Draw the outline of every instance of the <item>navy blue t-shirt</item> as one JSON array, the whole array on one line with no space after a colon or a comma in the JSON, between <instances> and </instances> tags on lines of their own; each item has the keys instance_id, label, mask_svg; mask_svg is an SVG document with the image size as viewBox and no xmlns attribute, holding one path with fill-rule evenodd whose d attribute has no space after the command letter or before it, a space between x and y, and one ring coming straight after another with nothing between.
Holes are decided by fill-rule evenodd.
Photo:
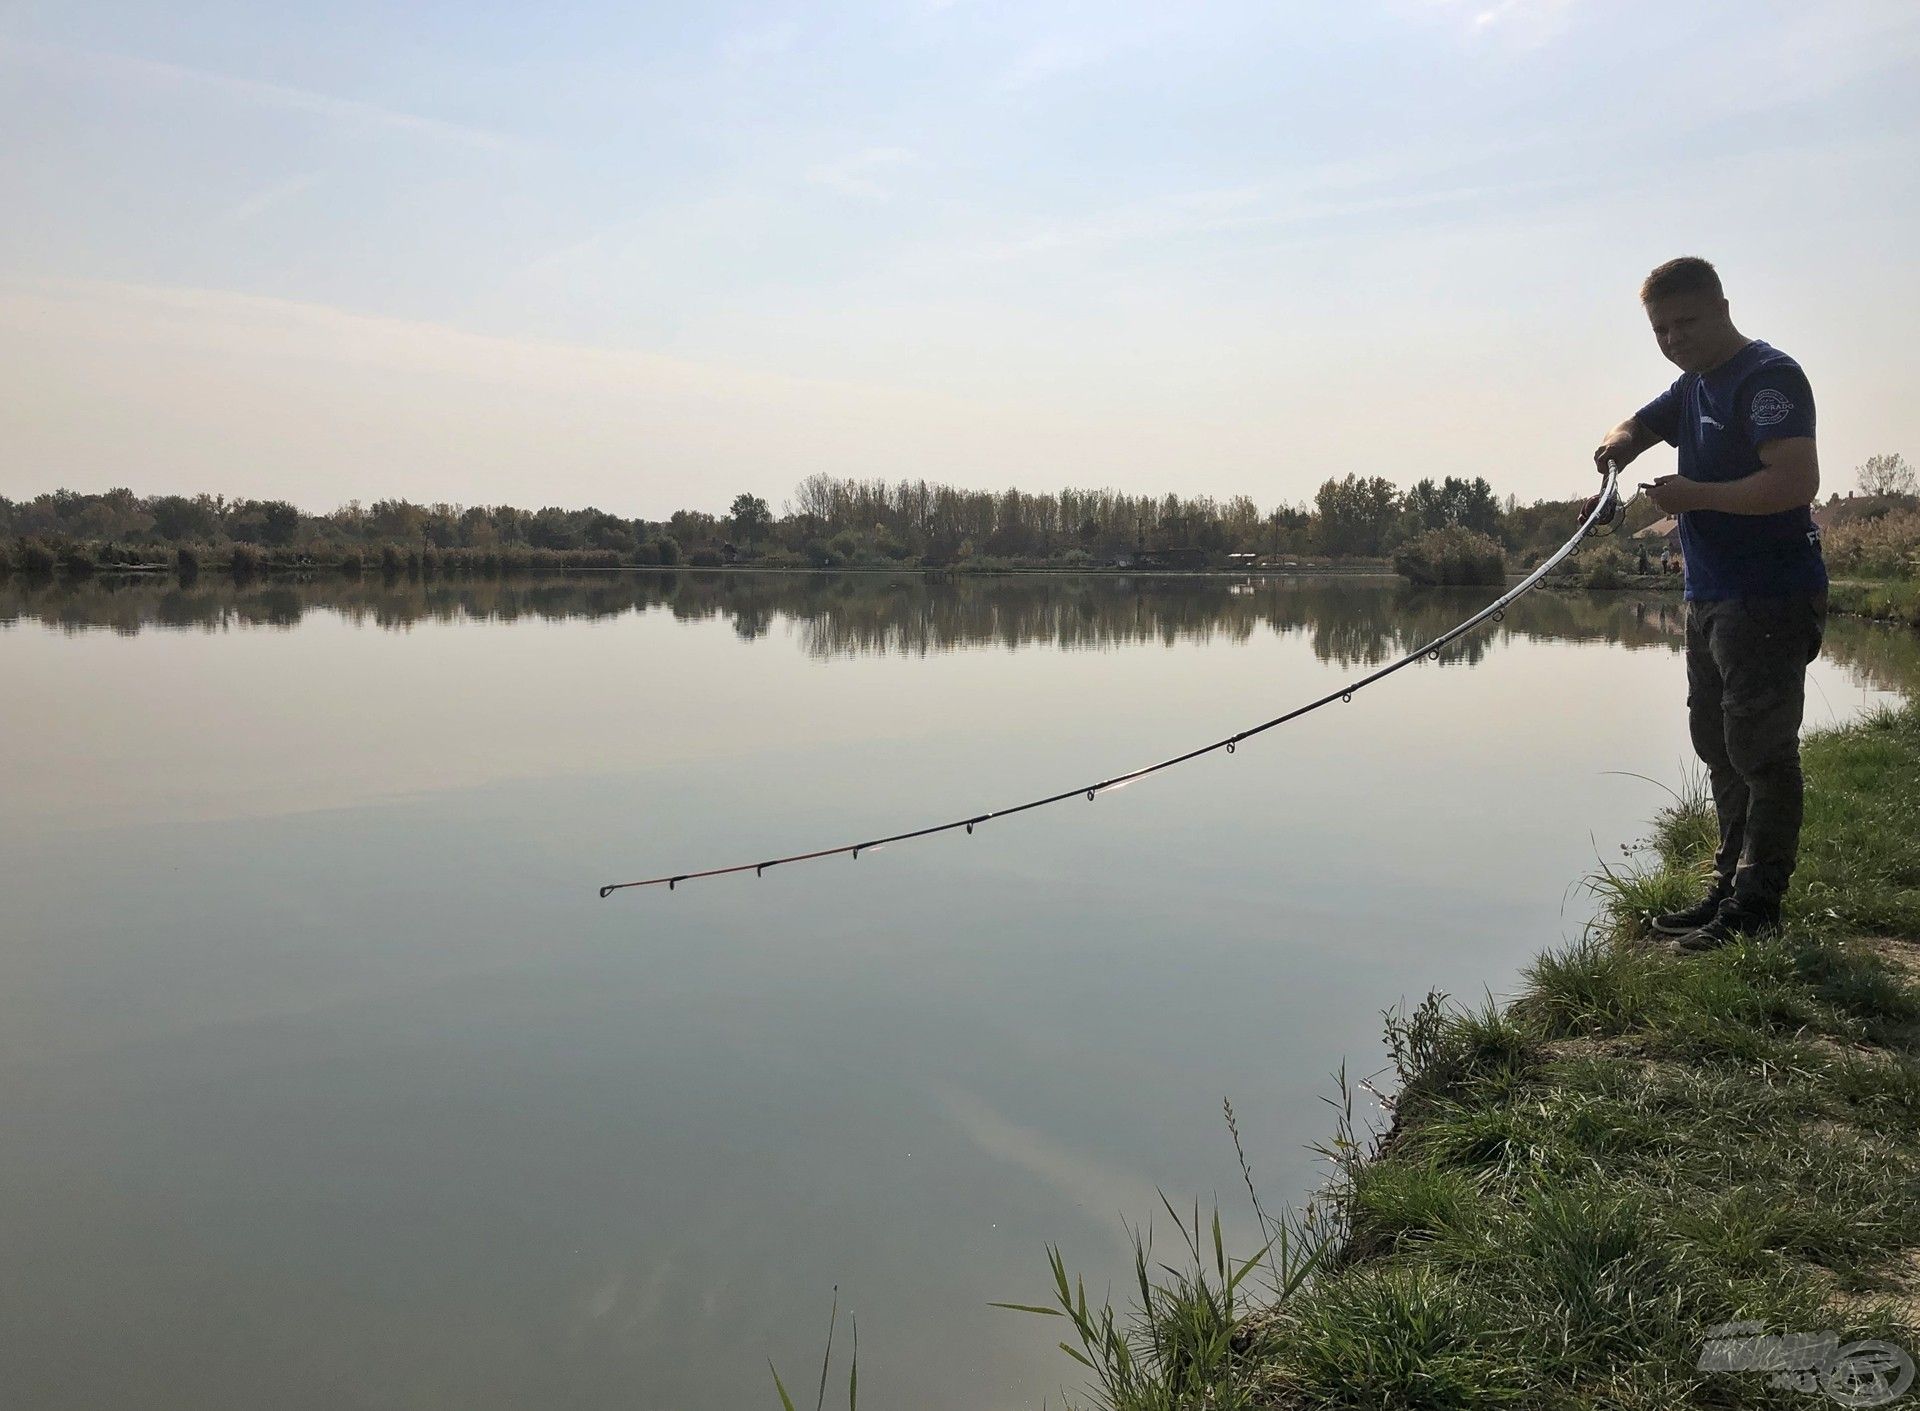
<instances>
[{"instance_id":1,"label":"navy blue t-shirt","mask_svg":"<svg viewBox=\"0 0 1920 1411\"><path fill-rule=\"evenodd\" d=\"M1682 374L1670 388L1636 413L1636 421L1678 449L1678 473L1691 480L1722 482L1741 479L1762 469L1757 448L1771 440L1814 436L1815 410L1809 382L1795 360L1757 339L1710 372ZM1705 509L1680 514L1679 522L1687 598L1704 600L1791 595L1825 588L1827 576L1809 506L1767 515L1739 515Z\"/></svg>"}]
</instances>

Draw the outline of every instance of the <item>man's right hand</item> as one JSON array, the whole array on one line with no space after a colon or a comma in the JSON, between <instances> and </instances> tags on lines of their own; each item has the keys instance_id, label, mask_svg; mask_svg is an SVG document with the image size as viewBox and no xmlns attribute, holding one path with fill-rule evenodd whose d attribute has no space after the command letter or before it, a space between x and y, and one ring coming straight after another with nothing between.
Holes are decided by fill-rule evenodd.
<instances>
[{"instance_id":1,"label":"man's right hand","mask_svg":"<svg viewBox=\"0 0 1920 1411\"><path fill-rule=\"evenodd\" d=\"M1594 460L1597 472L1605 475L1610 461L1622 470L1640 453L1631 425L1624 423L1607 435L1594 451Z\"/></svg>"},{"instance_id":2,"label":"man's right hand","mask_svg":"<svg viewBox=\"0 0 1920 1411\"><path fill-rule=\"evenodd\" d=\"M1593 454L1596 471L1605 476L1611 463L1617 469L1623 470L1640 452L1639 438L1636 434L1638 427L1634 419L1630 418L1611 431L1595 449ZM1601 498L1597 492L1583 503L1580 513L1582 523L1591 514Z\"/></svg>"}]
</instances>

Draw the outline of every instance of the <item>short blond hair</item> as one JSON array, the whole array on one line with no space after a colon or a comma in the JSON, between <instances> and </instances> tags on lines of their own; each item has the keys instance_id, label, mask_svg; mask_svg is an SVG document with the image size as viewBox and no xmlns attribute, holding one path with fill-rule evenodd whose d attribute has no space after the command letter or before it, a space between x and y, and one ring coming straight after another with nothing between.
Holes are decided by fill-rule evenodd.
<instances>
[{"instance_id":1,"label":"short blond hair","mask_svg":"<svg viewBox=\"0 0 1920 1411\"><path fill-rule=\"evenodd\" d=\"M1705 294L1715 298L1724 298L1724 292L1717 272L1711 263L1701 257L1685 256L1670 260L1658 266L1643 281L1640 291L1642 304L1677 295Z\"/></svg>"}]
</instances>

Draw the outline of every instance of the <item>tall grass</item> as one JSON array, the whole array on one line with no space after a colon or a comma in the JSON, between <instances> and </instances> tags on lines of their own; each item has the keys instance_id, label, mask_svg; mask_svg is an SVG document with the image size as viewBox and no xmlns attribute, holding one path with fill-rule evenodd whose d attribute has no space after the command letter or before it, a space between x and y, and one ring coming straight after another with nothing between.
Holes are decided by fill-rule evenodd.
<instances>
[{"instance_id":1,"label":"tall grass","mask_svg":"<svg viewBox=\"0 0 1920 1411\"><path fill-rule=\"evenodd\" d=\"M1132 1229L1136 1302L1123 1314L1108 1300L1089 1302L1083 1276L1071 1276L1059 1247L1047 1247L1054 1301L1051 1305L996 1303L998 1307L1067 1321L1074 1341L1060 1341L1059 1348L1092 1375L1089 1406L1105 1411L1176 1411L1204 1406L1222 1411L1249 1411L1258 1404L1259 1380L1251 1373L1251 1343L1241 1328L1247 1305L1240 1292L1247 1279L1268 1260L1275 1279L1272 1296L1283 1301L1305 1282L1320 1257L1320 1247L1302 1247L1285 1227L1252 1255L1237 1259L1227 1254L1217 1205L1204 1226L1197 1200L1188 1216L1176 1210L1162 1192L1160 1200L1181 1240L1181 1261L1177 1266L1155 1260L1153 1230Z\"/></svg>"},{"instance_id":2,"label":"tall grass","mask_svg":"<svg viewBox=\"0 0 1920 1411\"><path fill-rule=\"evenodd\" d=\"M1851 520L1822 530L1822 550L1830 566L1839 573L1885 578L1920 578L1920 508L1896 508L1882 515Z\"/></svg>"},{"instance_id":3,"label":"tall grass","mask_svg":"<svg viewBox=\"0 0 1920 1411\"><path fill-rule=\"evenodd\" d=\"M835 1286L818 1386L815 1411L823 1411L832 1361L834 1336L837 1324L838 1290ZM850 1326L852 1347L849 1359L847 1389L847 1411L857 1411L858 1381L858 1341L857 1320L850 1315ZM769 1369L784 1411L796 1411L795 1403L770 1360Z\"/></svg>"}]
</instances>

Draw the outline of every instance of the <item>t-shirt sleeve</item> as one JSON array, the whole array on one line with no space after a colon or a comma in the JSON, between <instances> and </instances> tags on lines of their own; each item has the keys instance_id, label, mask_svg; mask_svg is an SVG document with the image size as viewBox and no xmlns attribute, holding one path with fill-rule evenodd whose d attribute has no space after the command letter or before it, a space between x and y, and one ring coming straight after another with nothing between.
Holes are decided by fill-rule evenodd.
<instances>
[{"instance_id":1,"label":"t-shirt sleeve","mask_svg":"<svg viewBox=\"0 0 1920 1411\"><path fill-rule=\"evenodd\" d=\"M1667 443L1676 445L1681 413L1680 379L1635 413L1634 419Z\"/></svg>"},{"instance_id":2,"label":"t-shirt sleeve","mask_svg":"<svg viewBox=\"0 0 1920 1411\"><path fill-rule=\"evenodd\" d=\"M1741 389L1739 412L1751 442L1755 447L1770 441L1799 437L1813 437L1815 433L1815 407L1810 385L1804 373L1797 365L1784 364L1762 368L1749 377Z\"/></svg>"}]
</instances>

